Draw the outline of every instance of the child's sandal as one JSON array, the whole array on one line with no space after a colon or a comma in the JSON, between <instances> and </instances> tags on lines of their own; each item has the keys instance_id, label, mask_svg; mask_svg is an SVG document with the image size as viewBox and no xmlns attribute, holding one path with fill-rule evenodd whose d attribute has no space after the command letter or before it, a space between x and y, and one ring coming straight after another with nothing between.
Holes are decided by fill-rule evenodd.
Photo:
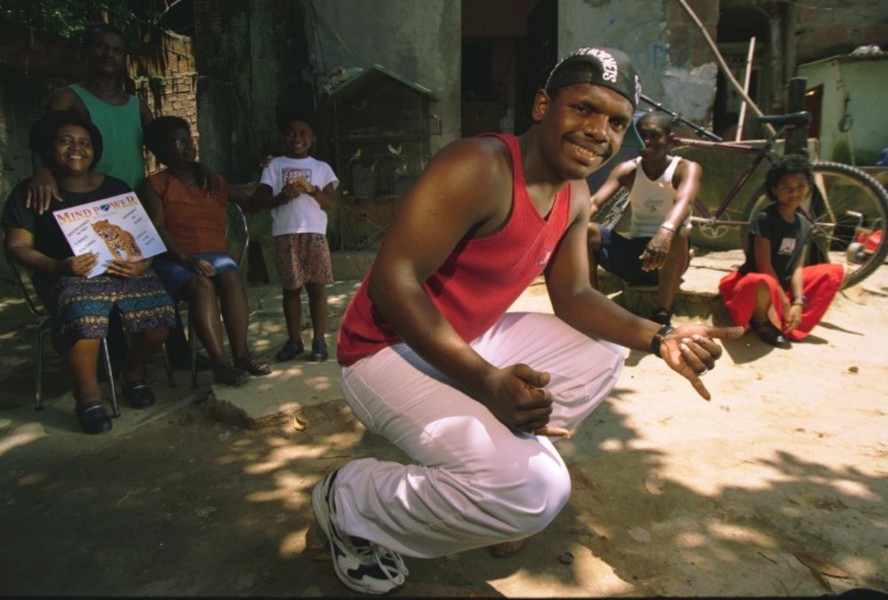
<instances>
[{"instance_id":1,"label":"child's sandal","mask_svg":"<svg viewBox=\"0 0 888 600\"><path fill-rule=\"evenodd\" d=\"M249 373L254 376L261 376L270 374L272 372L271 367L266 363L260 362L248 356L237 359L235 362L236 367Z\"/></svg>"},{"instance_id":2,"label":"child's sandal","mask_svg":"<svg viewBox=\"0 0 888 600\"><path fill-rule=\"evenodd\" d=\"M250 374L247 372L229 364L219 366L215 370L215 381L221 384L236 387L246 383L250 378Z\"/></svg>"}]
</instances>

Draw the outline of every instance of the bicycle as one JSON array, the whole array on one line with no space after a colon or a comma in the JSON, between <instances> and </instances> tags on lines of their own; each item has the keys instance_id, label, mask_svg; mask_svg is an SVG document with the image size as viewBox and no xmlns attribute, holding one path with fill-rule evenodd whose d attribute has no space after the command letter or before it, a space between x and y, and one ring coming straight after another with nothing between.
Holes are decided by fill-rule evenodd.
<instances>
[{"instance_id":1,"label":"bicycle","mask_svg":"<svg viewBox=\"0 0 888 600\"><path fill-rule=\"evenodd\" d=\"M883 234L888 218L888 193L882 185L868 174L853 166L827 161L812 161L815 185L808 203L801 211L814 224L808 258L809 262L844 262L849 270L844 287L858 284L884 263L888 252L888 239ZM774 134L767 136L763 145L728 141L686 119L646 96L641 95L643 101L690 128L700 137L674 137L677 151L684 147L700 147L708 150L752 155L751 162L737 177L732 187L713 210L708 209L699 196L694 202L690 222L705 238L714 239L724 236L727 231L738 230L745 245L745 229L752 218L771 202L763 186L759 186L738 210L735 204L759 167L764 162L773 163L780 155L774 148L781 135L793 128L807 127L811 114L805 111L783 115L764 115L758 120L780 129ZM618 225L628 205L629 190L621 188L602 204L594 217L596 223L611 229Z\"/></svg>"}]
</instances>

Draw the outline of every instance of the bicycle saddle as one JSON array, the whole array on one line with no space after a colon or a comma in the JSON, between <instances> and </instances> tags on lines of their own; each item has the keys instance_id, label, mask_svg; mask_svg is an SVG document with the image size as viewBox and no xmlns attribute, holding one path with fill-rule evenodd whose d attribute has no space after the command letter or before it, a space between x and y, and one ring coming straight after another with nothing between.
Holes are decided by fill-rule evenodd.
<instances>
[{"instance_id":1,"label":"bicycle saddle","mask_svg":"<svg viewBox=\"0 0 888 600\"><path fill-rule=\"evenodd\" d=\"M790 125L794 126L807 125L811 119L811 113L808 111L799 111L797 112L781 115L763 115L758 118L759 122L770 124L780 127Z\"/></svg>"}]
</instances>

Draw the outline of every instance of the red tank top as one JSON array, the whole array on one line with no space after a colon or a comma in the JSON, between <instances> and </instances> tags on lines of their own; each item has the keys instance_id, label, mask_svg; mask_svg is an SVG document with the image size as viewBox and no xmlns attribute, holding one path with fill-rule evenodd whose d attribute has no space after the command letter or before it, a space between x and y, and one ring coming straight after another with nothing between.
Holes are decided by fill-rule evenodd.
<instances>
[{"instance_id":1,"label":"red tank top","mask_svg":"<svg viewBox=\"0 0 888 600\"><path fill-rule=\"evenodd\" d=\"M558 193L547 219L542 218L532 203L526 188L518 140L514 135L485 134L499 138L509 146L513 168L513 190L511 215L503 228L491 236L468 240L456 248L436 272L422 285L431 300L464 340L471 341L495 324L532 281L542 273L566 228L570 209L570 185ZM347 366L401 340L376 311L367 293L368 273L344 314L337 342L337 359L340 364Z\"/></svg>"}]
</instances>

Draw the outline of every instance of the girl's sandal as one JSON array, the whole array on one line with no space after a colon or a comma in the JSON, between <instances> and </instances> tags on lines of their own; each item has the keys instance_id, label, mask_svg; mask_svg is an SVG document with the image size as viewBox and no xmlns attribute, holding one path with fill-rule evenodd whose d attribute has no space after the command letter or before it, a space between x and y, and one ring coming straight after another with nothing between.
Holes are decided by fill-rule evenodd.
<instances>
[{"instance_id":1,"label":"girl's sandal","mask_svg":"<svg viewBox=\"0 0 888 600\"><path fill-rule=\"evenodd\" d=\"M789 343L781 331L768 320L762 322L752 321L752 327L763 341L770 345L781 348L789 347Z\"/></svg>"},{"instance_id":2,"label":"girl's sandal","mask_svg":"<svg viewBox=\"0 0 888 600\"><path fill-rule=\"evenodd\" d=\"M77 406L76 413L79 425L84 432L90 434L99 434L112 430L112 422L110 418L107 414L101 402L89 402L89 403Z\"/></svg>"},{"instance_id":3,"label":"girl's sandal","mask_svg":"<svg viewBox=\"0 0 888 600\"><path fill-rule=\"evenodd\" d=\"M272 371L271 367L266 363L260 362L248 356L240 358L235 361L235 366L240 369L249 373L254 376L261 376L270 374Z\"/></svg>"},{"instance_id":4,"label":"girl's sandal","mask_svg":"<svg viewBox=\"0 0 888 600\"><path fill-rule=\"evenodd\" d=\"M250 378L250 373L229 364L224 364L214 369L215 382L233 387L239 386L247 382Z\"/></svg>"}]
</instances>

